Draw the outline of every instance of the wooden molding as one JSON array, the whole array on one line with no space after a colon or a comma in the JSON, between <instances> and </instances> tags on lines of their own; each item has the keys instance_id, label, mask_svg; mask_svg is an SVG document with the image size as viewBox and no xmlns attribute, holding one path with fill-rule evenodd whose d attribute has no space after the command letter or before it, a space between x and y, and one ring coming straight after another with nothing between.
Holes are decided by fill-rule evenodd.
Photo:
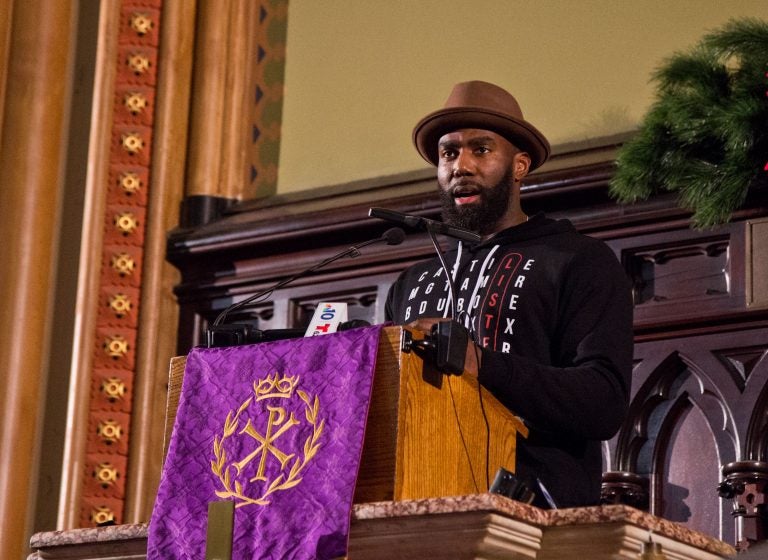
<instances>
[{"instance_id":1,"label":"wooden molding","mask_svg":"<svg viewBox=\"0 0 768 560\"><path fill-rule=\"evenodd\" d=\"M279 124L271 114L269 123L253 111L264 107L266 100L282 96L282 80L277 83L274 74L265 79L259 72L269 59L277 56L282 47L268 44L273 35L272 18L280 18L284 29L287 1L265 3L248 0L222 0L217 2L202 2L198 4L188 157L186 195L191 196L206 196L237 200L254 196L258 184L269 172L272 184L276 182L275 169L261 170L258 181L255 161L267 136L273 144L279 137Z\"/></svg>"},{"instance_id":2,"label":"wooden molding","mask_svg":"<svg viewBox=\"0 0 768 560\"><path fill-rule=\"evenodd\" d=\"M192 87L190 132L188 152L187 179L187 195L220 195L221 183L220 172L224 138L223 117L226 111L227 91L227 47L230 30L230 16L233 0L223 0L219 2L201 2L198 8L194 57L195 65Z\"/></svg>"},{"instance_id":3,"label":"wooden molding","mask_svg":"<svg viewBox=\"0 0 768 560\"><path fill-rule=\"evenodd\" d=\"M100 10L99 32L88 159L89 172L86 179L78 284L68 405L66 437L64 451L57 526L61 529L71 529L78 526L80 500L90 397L92 361L92 349L95 338L97 312L93 303L93 294L99 293L103 231L103 218L106 206L106 193L103 185L107 183L111 138L114 80L116 73L117 43L120 15L120 3L108 3Z\"/></svg>"},{"instance_id":4,"label":"wooden molding","mask_svg":"<svg viewBox=\"0 0 768 560\"><path fill-rule=\"evenodd\" d=\"M10 48L12 33L13 1L0 2L0 146L2 146L2 137L5 96L7 85L6 81L9 64Z\"/></svg>"},{"instance_id":5,"label":"wooden molding","mask_svg":"<svg viewBox=\"0 0 768 560\"><path fill-rule=\"evenodd\" d=\"M747 253L746 260L748 268L746 274L748 305L752 308L763 308L768 307L768 218L748 220L746 230L746 249Z\"/></svg>"},{"instance_id":6,"label":"wooden molding","mask_svg":"<svg viewBox=\"0 0 768 560\"><path fill-rule=\"evenodd\" d=\"M125 510L127 471L139 338L138 332L146 280L157 291L149 299L151 306L160 302L163 267L154 268L144 264L145 251L154 249L154 256L161 252L157 231L168 227L168 218L158 206L150 216L147 206L151 198L157 205L164 198L150 189L159 33L161 18L160 0L125 0L106 5L100 14L99 37L91 135L81 258L79 271L75 335L59 519L61 527L90 526L106 522L123 523ZM147 272L147 279L142 276L142 266Z\"/></svg>"},{"instance_id":7,"label":"wooden molding","mask_svg":"<svg viewBox=\"0 0 768 560\"><path fill-rule=\"evenodd\" d=\"M260 3L249 0L234 0L229 6L229 33L225 44L227 48L224 63L220 59L218 64L227 69L225 81L223 118L220 124L222 131L221 152L217 156L220 161L220 187L217 193L227 198L242 198L243 190L248 183L248 138L251 125L249 117L252 92L253 57L255 52L255 24L257 20Z\"/></svg>"},{"instance_id":8,"label":"wooden molding","mask_svg":"<svg viewBox=\"0 0 768 560\"><path fill-rule=\"evenodd\" d=\"M39 407L45 395L47 365L50 357L51 322L57 238L64 168L61 147L66 132L72 64L70 49L75 18L72 3L48 4L41 0L6 2L0 10L0 111L0 163L3 173L0 195L0 238L4 243L0 255L0 319L4 325L9 325L0 354L0 369L4 378L0 394L0 531L0 558L20 558L27 549L28 530L37 488L34 483L39 459L40 428L42 421Z\"/></svg>"}]
</instances>

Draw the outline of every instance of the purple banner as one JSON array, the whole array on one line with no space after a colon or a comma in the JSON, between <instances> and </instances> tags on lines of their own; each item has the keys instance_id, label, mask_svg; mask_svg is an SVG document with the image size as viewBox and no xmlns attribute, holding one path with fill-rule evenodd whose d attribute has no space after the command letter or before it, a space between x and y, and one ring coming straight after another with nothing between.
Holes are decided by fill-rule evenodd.
<instances>
[{"instance_id":1,"label":"purple banner","mask_svg":"<svg viewBox=\"0 0 768 560\"><path fill-rule=\"evenodd\" d=\"M361 452L380 332L379 326L322 336L229 348L195 349L188 355L176 420L150 524L148 559L204 559L208 503L217 500L235 501L233 552L234 559L328 559L346 555L351 507Z\"/></svg>"}]
</instances>

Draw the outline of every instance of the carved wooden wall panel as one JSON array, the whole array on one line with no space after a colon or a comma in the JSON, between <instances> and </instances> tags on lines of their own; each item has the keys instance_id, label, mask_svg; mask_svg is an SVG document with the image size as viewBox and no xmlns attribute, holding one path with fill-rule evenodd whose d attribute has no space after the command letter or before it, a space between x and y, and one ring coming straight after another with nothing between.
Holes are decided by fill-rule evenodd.
<instances>
[{"instance_id":1,"label":"carved wooden wall panel","mask_svg":"<svg viewBox=\"0 0 768 560\"><path fill-rule=\"evenodd\" d=\"M707 318L717 318L728 312L746 309L745 268L746 264L744 226L743 222L729 224L713 231L699 232L683 229L632 237L611 242L633 282L635 307L635 326L642 328L673 322L700 322Z\"/></svg>"},{"instance_id":2,"label":"carved wooden wall panel","mask_svg":"<svg viewBox=\"0 0 768 560\"><path fill-rule=\"evenodd\" d=\"M738 537L729 503L718 498L716 488L723 479L722 466L735 461L766 461L766 435L765 424L765 356L768 340L764 311L753 305L748 284L749 272L756 264L750 256L749 222L735 221L714 231L700 232L677 229L611 241L633 282L635 299L635 325L639 343L635 349L636 364L633 380L633 398L629 419L611 447L606 463L611 469L641 475L649 481L650 511L735 543Z\"/></svg>"},{"instance_id":3,"label":"carved wooden wall panel","mask_svg":"<svg viewBox=\"0 0 768 560\"><path fill-rule=\"evenodd\" d=\"M746 235L747 240L746 248L751 266L747 269L746 274L748 305L752 307L765 307L768 303L768 218L746 221L747 226Z\"/></svg>"},{"instance_id":4,"label":"carved wooden wall panel","mask_svg":"<svg viewBox=\"0 0 768 560\"><path fill-rule=\"evenodd\" d=\"M735 536L729 505L718 498L716 488L722 478L720 466L738 460L766 460L766 399L768 395L768 328L750 328L738 330L640 343L635 346L636 364L633 377L633 394L629 417L618 435L610 444L617 469L643 475L650 480L651 512L732 542Z\"/></svg>"}]
</instances>

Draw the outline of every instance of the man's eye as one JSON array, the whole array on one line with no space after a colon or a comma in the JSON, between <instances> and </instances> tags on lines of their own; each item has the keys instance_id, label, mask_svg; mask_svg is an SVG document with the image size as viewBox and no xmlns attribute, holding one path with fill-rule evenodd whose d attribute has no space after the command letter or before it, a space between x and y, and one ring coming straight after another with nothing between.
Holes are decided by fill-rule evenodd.
<instances>
[{"instance_id":1,"label":"man's eye","mask_svg":"<svg viewBox=\"0 0 768 560\"><path fill-rule=\"evenodd\" d=\"M440 155L444 159L450 159L454 157L455 157L456 153L454 150L443 150Z\"/></svg>"},{"instance_id":2,"label":"man's eye","mask_svg":"<svg viewBox=\"0 0 768 560\"><path fill-rule=\"evenodd\" d=\"M475 152L478 153L483 154L491 152L489 151L491 150L487 147L485 146L481 146L477 148L476 148Z\"/></svg>"}]
</instances>

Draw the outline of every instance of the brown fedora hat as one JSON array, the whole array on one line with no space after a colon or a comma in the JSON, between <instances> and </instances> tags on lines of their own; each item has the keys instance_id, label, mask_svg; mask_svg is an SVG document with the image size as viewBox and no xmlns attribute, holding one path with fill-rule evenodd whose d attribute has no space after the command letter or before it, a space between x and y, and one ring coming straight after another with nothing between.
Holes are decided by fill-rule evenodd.
<instances>
[{"instance_id":1,"label":"brown fedora hat","mask_svg":"<svg viewBox=\"0 0 768 560\"><path fill-rule=\"evenodd\" d=\"M480 81L467 81L455 85L445 104L444 108L431 113L419 121L413 131L413 141L418 151L423 158L434 165L438 163L438 141L443 135L452 131L467 128L490 130L504 137L518 148L527 152L531 157L531 169L535 169L548 159L550 152L550 145L542 133L524 119L519 104L509 92L491 83Z\"/></svg>"}]
</instances>

